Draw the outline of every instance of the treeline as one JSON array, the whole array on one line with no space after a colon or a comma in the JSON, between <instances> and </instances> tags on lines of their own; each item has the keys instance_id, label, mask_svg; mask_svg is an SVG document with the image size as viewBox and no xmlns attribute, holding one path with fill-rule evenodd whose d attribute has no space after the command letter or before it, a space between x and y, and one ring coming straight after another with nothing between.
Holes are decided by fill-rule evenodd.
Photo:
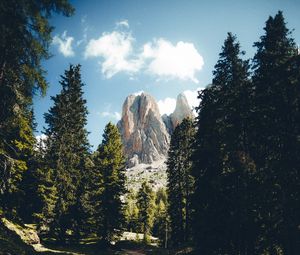
<instances>
[{"instance_id":1,"label":"treeline","mask_svg":"<svg viewBox=\"0 0 300 255\"><path fill-rule=\"evenodd\" d=\"M61 92L52 99L54 104L45 115L45 121L48 126L45 131L45 139L41 139L36 145L31 147L30 157L26 163L28 167L15 185L15 190L12 194L17 199L11 199L11 193L2 193L1 205L4 215L18 219L28 223L36 222L40 234L53 238L59 243L76 242L87 236L96 238L105 244L107 244L117 237L118 233L125 225L125 204L121 197L125 195L125 162L120 134L116 126L110 123L106 125L103 136L103 140L96 152L92 153L87 138L88 133L85 129L87 114L86 102L83 98L82 84L80 74L80 65L74 66L70 65L60 83L62 87Z\"/></svg>"},{"instance_id":2,"label":"treeline","mask_svg":"<svg viewBox=\"0 0 300 255\"><path fill-rule=\"evenodd\" d=\"M152 242L151 235L159 239L157 243L161 246L164 246L166 241L166 232L168 229L167 213L168 201L166 190L165 188L160 188L156 191L153 190L149 184L145 181L141 183L141 186L138 191L129 190L127 194L126 201L125 217L126 221L125 229L128 231L137 233L141 233L144 235L141 237L137 236L134 241L140 241L144 243L148 244Z\"/></svg>"},{"instance_id":3,"label":"treeline","mask_svg":"<svg viewBox=\"0 0 300 255\"><path fill-rule=\"evenodd\" d=\"M186 119L175 130L172 136L167 163L168 185L166 190L152 191L147 182L136 192L126 192L125 165L120 134L116 126L109 122L105 128L102 141L95 153L91 152L85 127L88 113L84 97L79 65L69 67L61 78L61 92L52 98L53 105L45 115L46 127L45 131L46 139L37 142L34 135L35 125L32 101L34 95L39 92L45 95L47 84L40 62L49 57L48 47L50 42L52 28L48 21L54 11L70 16L75 11L67 1L4 0L0 2L1 25L0 62L0 216L24 222L35 222L41 235L45 235L61 243L76 242L85 237L93 238L106 244L112 241L125 229L144 233L144 241L148 241L151 234L160 237L161 243L170 247L195 246L198 254L298 254L300 250L300 106L300 58L298 50L281 12L267 20L264 33L254 45L257 51L252 60L245 60L236 37L229 32L214 70L212 84L199 93L200 103L196 120Z\"/></svg>"},{"instance_id":4,"label":"treeline","mask_svg":"<svg viewBox=\"0 0 300 255\"><path fill-rule=\"evenodd\" d=\"M269 17L264 28L264 33L254 45L257 50L252 60L244 60L240 45L233 34L228 33L214 70L212 84L205 89L199 92L200 105L197 109L198 116L195 121L186 120L176 128L171 140L168 162L168 192L169 202L168 213L170 218L172 246L193 245L197 246L197 254L298 254L300 250L300 102L300 58L298 50L289 30L287 29L282 12L278 12L274 17Z\"/></svg>"},{"instance_id":5,"label":"treeline","mask_svg":"<svg viewBox=\"0 0 300 255\"><path fill-rule=\"evenodd\" d=\"M46 71L41 68L41 61L49 57L48 48L51 41L50 33L53 29L48 21L53 12L62 13L67 16L71 15L74 11L73 7L66 1L21 1L7 0L0 3L1 22L0 27L1 36L0 78L0 215L21 222L36 223L39 233L62 243L76 241L86 236L92 236L107 244L116 237L125 224L125 205L123 197L126 191L125 186L125 162L120 134L116 126L110 123L105 128L102 142L95 153L91 152L87 137L88 133L85 128L88 114L85 100L83 94L80 70L80 65L75 66L71 65L61 78L61 92L52 98L53 105L45 115L45 121L47 125L45 132L46 139L37 141L34 135L35 126L32 100L35 93L40 92L45 95L47 84L44 76Z\"/></svg>"},{"instance_id":6,"label":"treeline","mask_svg":"<svg viewBox=\"0 0 300 255\"><path fill-rule=\"evenodd\" d=\"M0 209L0 215L21 223L35 223L39 234L43 241L45 238L61 243L76 243L85 238L107 245L118 238L124 229L144 233L141 241L149 242L151 233L157 236L164 236L166 217L167 197L164 189L155 192L144 182L138 192L126 191L125 162L120 134L116 126L110 123L106 125L101 143L93 153L87 138L88 133L86 129L88 111L83 93L83 83L81 79L80 65L70 65L61 77L61 92L52 98L53 105L45 115L46 127L44 131L44 138L37 140L34 135L35 127L32 99L37 92L46 93L47 83L44 76L46 71L41 68L41 60L49 58L48 47L51 41L52 26L47 22L53 12L60 12L69 17L74 11L72 6L65 1L38 1L32 0L24 2L9 0L0 2L1 23L0 27L3 40L1 40L0 73Z\"/></svg>"}]
</instances>

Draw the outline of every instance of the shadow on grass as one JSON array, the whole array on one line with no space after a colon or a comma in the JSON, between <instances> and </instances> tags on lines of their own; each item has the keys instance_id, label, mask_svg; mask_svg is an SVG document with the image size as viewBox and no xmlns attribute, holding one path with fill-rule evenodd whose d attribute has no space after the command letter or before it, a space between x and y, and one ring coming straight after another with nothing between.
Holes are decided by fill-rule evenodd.
<instances>
[{"instance_id":1,"label":"shadow on grass","mask_svg":"<svg viewBox=\"0 0 300 255\"><path fill-rule=\"evenodd\" d=\"M43 244L48 248L66 252L67 255L71 253L75 254L96 255L155 255L164 255L175 254L168 251L168 250L150 245L145 244L141 242L129 241L120 241L113 245L108 245L104 243L99 242L99 240L88 239L80 241L80 243L58 244L52 240L46 240Z\"/></svg>"}]
</instances>

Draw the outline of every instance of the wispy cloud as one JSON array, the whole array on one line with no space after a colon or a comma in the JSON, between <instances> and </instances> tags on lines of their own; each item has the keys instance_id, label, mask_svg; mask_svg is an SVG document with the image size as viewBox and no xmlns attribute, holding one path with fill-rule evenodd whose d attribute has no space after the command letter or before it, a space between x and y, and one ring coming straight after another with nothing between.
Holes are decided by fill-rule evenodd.
<instances>
[{"instance_id":1,"label":"wispy cloud","mask_svg":"<svg viewBox=\"0 0 300 255\"><path fill-rule=\"evenodd\" d=\"M86 43L88 42L87 38L88 34L88 32L90 29L90 27L87 22L87 15L85 15L81 17L81 22L80 22L81 24L82 38L76 42L76 46L78 46L82 44L82 43Z\"/></svg>"},{"instance_id":2,"label":"wispy cloud","mask_svg":"<svg viewBox=\"0 0 300 255\"><path fill-rule=\"evenodd\" d=\"M72 44L74 40L74 37L68 36L67 35L67 31L64 31L62 35L55 35L53 38L53 42L52 40L53 45L57 45L58 47L59 52L63 54L66 57L71 57L75 55L74 50L73 52Z\"/></svg>"},{"instance_id":3,"label":"wispy cloud","mask_svg":"<svg viewBox=\"0 0 300 255\"><path fill-rule=\"evenodd\" d=\"M118 121L119 120L121 119L121 114L118 112L109 112L105 111L105 112L98 113L103 117L107 117Z\"/></svg>"},{"instance_id":4,"label":"wispy cloud","mask_svg":"<svg viewBox=\"0 0 300 255\"><path fill-rule=\"evenodd\" d=\"M104 106L103 111L95 112L96 114L102 116L100 117L106 118L112 121L117 121L121 119L121 114L117 111L113 111L112 109L112 105L109 103Z\"/></svg>"},{"instance_id":5,"label":"wispy cloud","mask_svg":"<svg viewBox=\"0 0 300 255\"><path fill-rule=\"evenodd\" d=\"M126 19L124 20L123 20L116 22L116 27L118 28L122 27L129 28L129 23L127 19Z\"/></svg>"}]
</instances>

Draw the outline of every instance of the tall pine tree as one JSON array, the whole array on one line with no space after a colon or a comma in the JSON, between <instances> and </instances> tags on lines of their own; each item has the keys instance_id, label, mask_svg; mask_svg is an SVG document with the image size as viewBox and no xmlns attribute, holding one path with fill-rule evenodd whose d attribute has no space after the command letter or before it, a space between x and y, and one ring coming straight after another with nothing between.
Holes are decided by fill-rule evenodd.
<instances>
[{"instance_id":1,"label":"tall pine tree","mask_svg":"<svg viewBox=\"0 0 300 255\"><path fill-rule=\"evenodd\" d=\"M264 28L265 34L253 45L258 48L253 61L254 74L253 79L255 89L254 106L254 124L252 136L254 143L253 155L257 165L261 186L259 208L261 231L260 230L261 241L259 247L262 252L268 252L272 254L279 254L281 251L288 254L293 254L299 246L299 242L295 236L297 227L290 222L291 218L295 212L292 208L297 208L297 202L293 197L295 189L300 188L295 182L295 178L299 178L299 170L293 165L298 164L299 160L299 147L297 140L299 124L296 121L295 116L298 111L295 102L299 100L299 95L293 93L297 90L296 86L290 84L291 79L290 74L287 70L290 62L292 58L296 58L297 53L297 49L284 20L282 12L278 12L274 17L269 17Z\"/></svg>"},{"instance_id":2,"label":"tall pine tree","mask_svg":"<svg viewBox=\"0 0 300 255\"><path fill-rule=\"evenodd\" d=\"M102 141L97 150L94 160L94 178L96 185L92 197L96 206L94 217L97 224L97 231L99 236L106 245L113 240L116 236L122 232L122 227L125 222L125 214L124 196L126 191L125 186L125 159L123 153L123 147L120 134L117 127L111 123L108 123L105 128Z\"/></svg>"},{"instance_id":3,"label":"tall pine tree","mask_svg":"<svg viewBox=\"0 0 300 255\"><path fill-rule=\"evenodd\" d=\"M195 224L195 241L200 248L201 252L211 254L248 254L253 246L252 233L254 217L251 213L251 194L248 194L249 190L251 175L254 169L252 160L249 154L249 139L248 135L251 109L250 101L252 88L248 76L248 62L241 59L240 45L232 34L228 33L218 61L215 66L213 84L200 93L201 102L198 111L198 128L195 146L193 173L195 177L195 193L193 203L196 211L194 216Z\"/></svg>"},{"instance_id":4,"label":"tall pine tree","mask_svg":"<svg viewBox=\"0 0 300 255\"><path fill-rule=\"evenodd\" d=\"M137 197L137 206L139 210L139 220L141 224L141 230L143 234L144 240L145 243L149 243L151 241L149 239L153 225L155 204L154 203L154 193L150 186L145 182L143 182L138 192Z\"/></svg>"},{"instance_id":5,"label":"tall pine tree","mask_svg":"<svg viewBox=\"0 0 300 255\"><path fill-rule=\"evenodd\" d=\"M85 128L87 120L87 114L86 101L83 97L83 93L82 88L83 84L81 80L80 69L80 65L74 66L70 65L70 69L66 70L61 82L62 90L60 94L52 98L54 105L44 117L48 126L45 133L47 137L46 142L46 154L44 158L47 164L44 174L49 175L51 170L54 172L52 180L58 194L54 209L54 216L51 225L51 229L54 236L59 240L64 242L66 239L66 230L71 229L77 235L80 218L76 212L79 208L78 200L83 195L82 182L86 174L85 163L88 159L89 153L89 145L87 139L87 132Z\"/></svg>"},{"instance_id":6,"label":"tall pine tree","mask_svg":"<svg viewBox=\"0 0 300 255\"><path fill-rule=\"evenodd\" d=\"M169 206L168 213L170 217L171 229L171 241L174 246L179 246L191 240L191 215L192 217L191 199L193 192L193 183L194 181L191 172L192 163L191 158L193 149L192 144L194 140L195 132L192 119L184 119L175 129L173 134L172 134L167 163L168 189L167 189L169 201Z\"/></svg>"},{"instance_id":7,"label":"tall pine tree","mask_svg":"<svg viewBox=\"0 0 300 255\"><path fill-rule=\"evenodd\" d=\"M215 66L213 84L217 84L221 86L219 97L222 105L219 109L218 130L220 142L219 155L219 159L222 164L221 172L219 174L220 186L218 187L223 197L224 205L222 216L222 222L224 230L222 234L227 237L223 249L230 253L251 253L255 237L254 210L253 205L255 197L253 192L256 188L254 175L255 166L250 154L250 148L249 132L251 125L252 93L253 89L249 77L249 63L241 58L245 54L240 49L240 44L236 41L236 37L229 32L219 55L219 60Z\"/></svg>"},{"instance_id":8,"label":"tall pine tree","mask_svg":"<svg viewBox=\"0 0 300 255\"><path fill-rule=\"evenodd\" d=\"M33 148L35 141L33 134L33 124L32 99L36 91L41 91L43 95L46 90L47 84L44 77L45 72L41 65L41 60L49 58L48 48L51 38L50 34L53 29L48 22L53 12L61 12L66 15L72 15L73 9L67 1L40 1L30 0L26 1L6 0L0 2L0 31L1 35L0 50L1 54L0 59L0 198L2 207L5 207L8 214L17 206L12 204L18 200L19 185L23 177L24 172L28 169L29 161L32 161Z\"/></svg>"}]
</instances>

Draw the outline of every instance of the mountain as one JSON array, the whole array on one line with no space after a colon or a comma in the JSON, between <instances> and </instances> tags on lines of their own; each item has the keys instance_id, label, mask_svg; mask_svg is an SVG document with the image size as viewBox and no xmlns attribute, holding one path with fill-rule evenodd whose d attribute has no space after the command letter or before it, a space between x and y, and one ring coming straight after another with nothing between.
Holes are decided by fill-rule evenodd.
<instances>
[{"instance_id":1,"label":"mountain","mask_svg":"<svg viewBox=\"0 0 300 255\"><path fill-rule=\"evenodd\" d=\"M150 95L146 93L142 93L139 95L131 95L127 97L123 105L122 112L122 117L118 124L119 129L122 137L125 153L128 160L128 166L133 166L142 163L148 164L161 159L167 155L170 138L169 134L159 112L158 106L154 98Z\"/></svg>"},{"instance_id":2,"label":"mountain","mask_svg":"<svg viewBox=\"0 0 300 255\"><path fill-rule=\"evenodd\" d=\"M160 161L166 159L170 141L170 136L178 124L186 117L193 117L192 111L184 94L178 94L175 111L169 116L165 115L161 117L157 103L151 95L144 92L138 95L131 95L127 97L123 105L122 112L122 117L118 124L124 146L124 150L127 160L128 167L132 167L142 163L145 164L151 164L156 161Z\"/></svg>"},{"instance_id":3,"label":"mountain","mask_svg":"<svg viewBox=\"0 0 300 255\"><path fill-rule=\"evenodd\" d=\"M189 105L186 96L182 93L177 96L176 105L174 112L169 116L165 115L162 116L164 122L169 133L172 134L177 125L181 123L184 118L193 118L194 116L190 106Z\"/></svg>"}]
</instances>

